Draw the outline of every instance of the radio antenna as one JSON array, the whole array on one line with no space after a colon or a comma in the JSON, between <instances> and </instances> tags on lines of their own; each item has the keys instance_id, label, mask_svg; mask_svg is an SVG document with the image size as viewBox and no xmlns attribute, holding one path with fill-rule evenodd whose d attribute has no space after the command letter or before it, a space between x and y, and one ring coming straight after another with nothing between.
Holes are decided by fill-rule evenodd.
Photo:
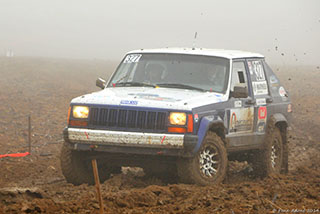
<instances>
[{"instance_id":1,"label":"radio antenna","mask_svg":"<svg viewBox=\"0 0 320 214\"><path fill-rule=\"evenodd\" d=\"M195 50L196 43L197 33L196 31L194 37L194 41L193 45L192 50Z\"/></svg>"}]
</instances>

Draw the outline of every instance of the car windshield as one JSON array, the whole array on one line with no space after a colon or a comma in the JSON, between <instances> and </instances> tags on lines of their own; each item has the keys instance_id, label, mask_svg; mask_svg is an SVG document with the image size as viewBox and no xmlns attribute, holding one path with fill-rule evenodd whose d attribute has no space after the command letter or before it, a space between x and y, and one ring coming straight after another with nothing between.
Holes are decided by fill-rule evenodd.
<instances>
[{"instance_id":1,"label":"car windshield","mask_svg":"<svg viewBox=\"0 0 320 214\"><path fill-rule=\"evenodd\" d=\"M224 58L198 55L177 54L149 53L139 54L128 54L124 59L112 77L108 87L135 87L139 86L150 87L159 87L176 88L223 93L226 91L229 71L229 60Z\"/></svg>"}]
</instances>

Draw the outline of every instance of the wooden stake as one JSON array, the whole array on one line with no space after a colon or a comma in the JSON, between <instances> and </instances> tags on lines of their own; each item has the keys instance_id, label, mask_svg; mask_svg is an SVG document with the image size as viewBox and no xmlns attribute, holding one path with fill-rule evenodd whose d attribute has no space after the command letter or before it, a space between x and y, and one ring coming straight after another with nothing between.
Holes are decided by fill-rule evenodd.
<instances>
[{"instance_id":1,"label":"wooden stake","mask_svg":"<svg viewBox=\"0 0 320 214\"><path fill-rule=\"evenodd\" d=\"M99 201L100 213L101 214L105 213L104 212L104 208L102 198L100 182L99 177L97 163L96 159L93 159L92 162L93 173L94 175L95 183L97 194L97 200Z\"/></svg>"},{"instance_id":2,"label":"wooden stake","mask_svg":"<svg viewBox=\"0 0 320 214\"><path fill-rule=\"evenodd\" d=\"M29 114L28 119L28 145L29 151L28 151L31 155L31 117Z\"/></svg>"}]
</instances>

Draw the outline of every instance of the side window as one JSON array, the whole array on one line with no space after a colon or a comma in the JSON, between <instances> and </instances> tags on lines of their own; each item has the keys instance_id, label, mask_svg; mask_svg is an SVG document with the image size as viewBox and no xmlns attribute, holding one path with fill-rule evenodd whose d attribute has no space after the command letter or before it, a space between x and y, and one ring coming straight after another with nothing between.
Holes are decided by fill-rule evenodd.
<instances>
[{"instance_id":1,"label":"side window","mask_svg":"<svg viewBox=\"0 0 320 214\"><path fill-rule=\"evenodd\" d=\"M251 78L253 92L254 96L259 96L268 95L268 87L267 82L265 77L265 73L263 65L262 60L249 60L248 62L248 66L250 74L250 78Z\"/></svg>"},{"instance_id":2,"label":"side window","mask_svg":"<svg viewBox=\"0 0 320 214\"><path fill-rule=\"evenodd\" d=\"M235 86L242 86L247 88L248 90L248 86L246 73L245 66L244 62L240 61L238 62L233 62L232 67L231 85L231 92L233 92Z\"/></svg>"}]
</instances>

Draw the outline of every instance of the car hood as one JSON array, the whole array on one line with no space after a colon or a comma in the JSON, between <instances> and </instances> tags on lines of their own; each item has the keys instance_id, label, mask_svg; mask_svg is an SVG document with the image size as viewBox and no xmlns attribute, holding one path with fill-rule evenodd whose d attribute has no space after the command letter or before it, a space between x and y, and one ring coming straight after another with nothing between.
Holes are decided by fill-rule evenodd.
<instances>
[{"instance_id":1,"label":"car hood","mask_svg":"<svg viewBox=\"0 0 320 214\"><path fill-rule=\"evenodd\" d=\"M107 88L103 90L89 94L78 97L72 100L71 103L76 104L93 104L108 105L127 106L131 106L153 108L173 109L180 110L191 110L196 107L225 101L227 100L227 96L219 93L209 92L203 92L192 90L170 88L166 88L136 87L115 87L113 88Z\"/></svg>"}]
</instances>

